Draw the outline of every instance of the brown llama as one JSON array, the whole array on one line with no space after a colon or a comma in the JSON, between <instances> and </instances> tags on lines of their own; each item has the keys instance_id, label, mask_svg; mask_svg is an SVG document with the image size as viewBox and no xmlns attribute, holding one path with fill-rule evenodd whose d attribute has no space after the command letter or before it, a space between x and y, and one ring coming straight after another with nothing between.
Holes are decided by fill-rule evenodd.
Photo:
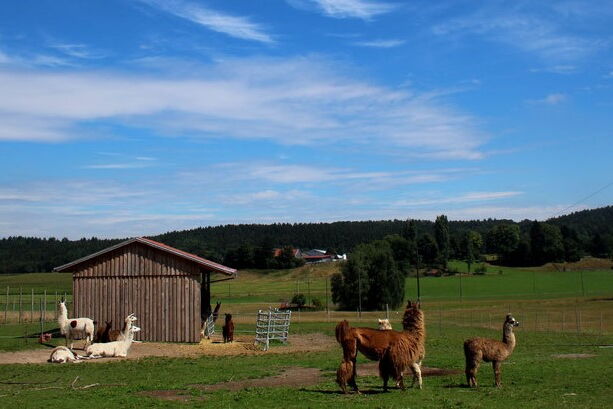
<instances>
[{"instance_id":1,"label":"brown llama","mask_svg":"<svg viewBox=\"0 0 613 409\"><path fill-rule=\"evenodd\" d=\"M225 323L222 328L223 341L224 343L229 342L233 342L234 330L234 324L232 320L232 315L230 314L225 314Z\"/></svg>"},{"instance_id":2,"label":"brown llama","mask_svg":"<svg viewBox=\"0 0 613 409\"><path fill-rule=\"evenodd\" d=\"M105 326L99 326L97 330L96 334L94 338L94 343L105 343L110 342L110 339L109 334L111 330L112 326L112 321L105 321Z\"/></svg>"},{"instance_id":3,"label":"brown llama","mask_svg":"<svg viewBox=\"0 0 613 409\"><path fill-rule=\"evenodd\" d=\"M343 392L347 394L347 385L351 386L355 391L360 393L356 382L356 368L357 352L359 351L370 360L380 361L379 366L380 374L384 382L384 390L387 391L387 384L390 377L394 379L399 387L404 390L403 373L409 368L413 374L413 384L417 382L420 389L422 385L420 364L425 355L425 325L424 316L419 304L409 301L404 314L403 325L403 331L383 330L368 328L352 328L346 320L341 321L336 328L336 338L343 350L343 359L337 371L337 382Z\"/></svg>"},{"instance_id":4,"label":"brown llama","mask_svg":"<svg viewBox=\"0 0 613 409\"><path fill-rule=\"evenodd\" d=\"M213 318L213 322L217 322L216 321L219 315L219 311L221 306L221 302L217 302L215 308L212 313Z\"/></svg>"},{"instance_id":5,"label":"brown llama","mask_svg":"<svg viewBox=\"0 0 613 409\"><path fill-rule=\"evenodd\" d=\"M516 345L516 340L513 331L513 327L519 326L519 322L515 320L511 314L508 314L503 325L503 334L502 341L480 337L467 340L464 343L464 352L466 360L466 370L465 370L467 382L469 387L477 387L476 375L481 361L492 362L495 379L495 387L501 387L501 363L511 355Z\"/></svg>"},{"instance_id":6,"label":"brown llama","mask_svg":"<svg viewBox=\"0 0 613 409\"><path fill-rule=\"evenodd\" d=\"M123 325L121 330L110 330L109 333L109 342L113 342L121 340L121 335L126 333L127 325L127 320Z\"/></svg>"}]
</instances>

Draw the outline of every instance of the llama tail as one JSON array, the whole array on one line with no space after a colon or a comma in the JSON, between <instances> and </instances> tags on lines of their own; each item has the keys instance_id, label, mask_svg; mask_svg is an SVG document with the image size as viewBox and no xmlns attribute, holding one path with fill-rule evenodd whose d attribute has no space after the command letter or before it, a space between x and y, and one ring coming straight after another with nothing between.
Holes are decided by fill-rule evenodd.
<instances>
[{"instance_id":1,"label":"llama tail","mask_svg":"<svg viewBox=\"0 0 613 409\"><path fill-rule=\"evenodd\" d=\"M348 321L347 320L343 320L337 324L335 331L336 335L337 342L338 342L343 345L343 341L350 337L350 333L351 327Z\"/></svg>"}]
</instances>

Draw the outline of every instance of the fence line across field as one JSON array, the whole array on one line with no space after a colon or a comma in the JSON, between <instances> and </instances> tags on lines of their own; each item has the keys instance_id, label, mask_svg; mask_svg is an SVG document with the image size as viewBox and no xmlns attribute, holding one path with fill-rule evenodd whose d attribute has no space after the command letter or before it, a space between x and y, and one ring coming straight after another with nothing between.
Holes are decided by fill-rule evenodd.
<instances>
[{"instance_id":1,"label":"fence line across field","mask_svg":"<svg viewBox=\"0 0 613 409\"><path fill-rule=\"evenodd\" d=\"M29 293L21 288L17 291L11 294L11 288L7 285L4 297L3 308L3 315L2 324L17 323L37 322L41 320L48 322L57 319L58 315L57 305L59 300L59 294L55 290L53 299L46 289L38 293L31 289ZM52 314L47 313L52 310ZM66 298L66 292L63 297ZM28 297L30 298L28 303Z\"/></svg>"}]
</instances>

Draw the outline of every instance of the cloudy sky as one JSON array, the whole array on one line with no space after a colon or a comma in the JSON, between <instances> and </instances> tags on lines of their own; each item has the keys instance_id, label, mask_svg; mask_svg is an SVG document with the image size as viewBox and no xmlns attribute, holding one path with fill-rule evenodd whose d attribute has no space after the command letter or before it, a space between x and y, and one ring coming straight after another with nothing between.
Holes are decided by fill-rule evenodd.
<instances>
[{"instance_id":1,"label":"cloudy sky","mask_svg":"<svg viewBox=\"0 0 613 409\"><path fill-rule=\"evenodd\" d=\"M544 219L561 213L613 204L613 185L613 3L609 1L520 1L229 0L4 0L0 6L0 237L19 235L67 237L124 237L218 224L421 218L432 219L443 212L453 219L512 218Z\"/></svg>"}]
</instances>

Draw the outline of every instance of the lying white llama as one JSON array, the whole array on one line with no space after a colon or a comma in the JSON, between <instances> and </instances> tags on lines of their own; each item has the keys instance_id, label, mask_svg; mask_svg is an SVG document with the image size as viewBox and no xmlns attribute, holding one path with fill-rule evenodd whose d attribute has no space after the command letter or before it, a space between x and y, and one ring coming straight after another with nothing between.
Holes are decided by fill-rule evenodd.
<instances>
[{"instance_id":1,"label":"lying white llama","mask_svg":"<svg viewBox=\"0 0 613 409\"><path fill-rule=\"evenodd\" d=\"M89 318L68 318L68 311L63 298L59 304L59 309L58 322L62 336L65 335L66 339L66 345L67 347L70 341L70 349L73 349L75 339L86 339L85 347L92 343L95 332L95 326L93 320Z\"/></svg>"},{"instance_id":2,"label":"lying white llama","mask_svg":"<svg viewBox=\"0 0 613 409\"><path fill-rule=\"evenodd\" d=\"M58 346L52 350L50 357L48 362L55 363L64 363L76 361L79 359L78 355L74 354L70 349L64 346Z\"/></svg>"},{"instance_id":3,"label":"lying white llama","mask_svg":"<svg viewBox=\"0 0 613 409\"><path fill-rule=\"evenodd\" d=\"M378 319L378 329L381 330L392 330L392 327L389 321L389 319Z\"/></svg>"},{"instance_id":4,"label":"lying white llama","mask_svg":"<svg viewBox=\"0 0 613 409\"><path fill-rule=\"evenodd\" d=\"M105 343L99 343L93 344L86 348L86 354L89 358L112 357L126 357L133 341L134 335L135 333L141 330L132 323L138 319L131 313L125 320L125 324L120 337L121 340Z\"/></svg>"}]
</instances>

